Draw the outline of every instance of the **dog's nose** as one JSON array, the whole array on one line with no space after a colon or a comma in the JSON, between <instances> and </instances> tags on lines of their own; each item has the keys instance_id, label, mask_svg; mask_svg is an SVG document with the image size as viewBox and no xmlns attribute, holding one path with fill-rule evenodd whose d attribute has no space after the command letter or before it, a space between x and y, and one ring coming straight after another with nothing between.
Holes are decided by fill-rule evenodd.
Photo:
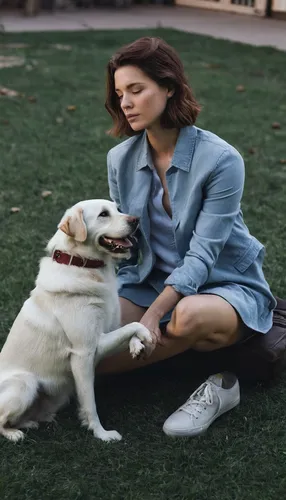
<instances>
[{"instance_id":1,"label":"dog's nose","mask_svg":"<svg viewBox=\"0 0 286 500\"><path fill-rule=\"evenodd\" d=\"M135 225L136 224L138 224L139 220L139 218L134 216L128 216L127 219L128 222Z\"/></svg>"},{"instance_id":2,"label":"dog's nose","mask_svg":"<svg viewBox=\"0 0 286 500\"><path fill-rule=\"evenodd\" d=\"M134 232L137 227L139 222L139 218L134 216L128 216L127 219L128 224L129 224Z\"/></svg>"}]
</instances>

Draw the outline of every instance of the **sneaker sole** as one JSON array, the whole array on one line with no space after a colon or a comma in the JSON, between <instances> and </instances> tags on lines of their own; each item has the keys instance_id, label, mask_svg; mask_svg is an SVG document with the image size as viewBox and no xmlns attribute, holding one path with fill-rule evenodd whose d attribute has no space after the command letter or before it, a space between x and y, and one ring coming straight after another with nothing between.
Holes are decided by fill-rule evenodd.
<instances>
[{"instance_id":1,"label":"sneaker sole","mask_svg":"<svg viewBox=\"0 0 286 500\"><path fill-rule=\"evenodd\" d=\"M240 396L238 399L232 402L222 410L217 413L209 422L203 426L197 428L189 431L168 429L168 427L163 426L163 432L170 437L193 437L201 435L203 435L208 429L213 422L222 415L227 412L239 405L240 401Z\"/></svg>"}]
</instances>

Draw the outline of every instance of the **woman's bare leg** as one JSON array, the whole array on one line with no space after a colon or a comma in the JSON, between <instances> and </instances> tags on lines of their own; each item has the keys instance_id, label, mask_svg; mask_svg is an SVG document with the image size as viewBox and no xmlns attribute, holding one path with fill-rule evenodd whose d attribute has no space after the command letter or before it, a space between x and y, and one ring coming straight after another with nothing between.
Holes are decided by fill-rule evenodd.
<instances>
[{"instance_id":1,"label":"woman's bare leg","mask_svg":"<svg viewBox=\"0 0 286 500\"><path fill-rule=\"evenodd\" d=\"M167 346L168 347L157 345L151 356L146 359L141 359L137 360L131 358L129 350L106 358L101 361L96 368L96 374L103 374L120 373L129 371L155 363L176 355L183 352L189 348L189 342L186 338L181 341L172 339L168 339ZM121 310L121 325L123 326L134 321L140 321L146 310L146 309L136 305L130 301L124 298L120 298Z\"/></svg>"},{"instance_id":2,"label":"woman's bare leg","mask_svg":"<svg viewBox=\"0 0 286 500\"><path fill-rule=\"evenodd\" d=\"M134 369L143 367L169 358L184 352L189 349L201 351L213 351L233 344L238 341L242 333L242 324L240 319L233 307L222 298L214 295L194 295L196 296L185 297L180 301L174 311L170 322L167 326L167 331L172 337L166 339L166 343L164 346L158 345L147 359L142 359L136 360L132 359L128 351L123 352L103 359L96 368L96 372L100 374L127 372ZM140 321L146 310L121 297L122 325L135 321Z\"/></svg>"}]
</instances>

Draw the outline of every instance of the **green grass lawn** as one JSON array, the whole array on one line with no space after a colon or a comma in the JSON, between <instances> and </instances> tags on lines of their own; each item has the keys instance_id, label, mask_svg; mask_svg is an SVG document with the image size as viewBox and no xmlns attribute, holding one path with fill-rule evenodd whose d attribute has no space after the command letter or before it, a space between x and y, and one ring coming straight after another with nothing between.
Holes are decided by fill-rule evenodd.
<instances>
[{"instance_id":1,"label":"green grass lawn","mask_svg":"<svg viewBox=\"0 0 286 500\"><path fill-rule=\"evenodd\" d=\"M0 97L0 166L1 255L0 336L4 340L15 317L33 285L45 244L53 233L64 209L82 199L108 196L106 169L106 153L116 142L105 134L111 121L104 108L105 66L109 57L119 46L147 33L161 35L179 51L196 94L203 107L197 126L212 130L234 145L244 157L246 166L246 183L243 207L245 219L252 233L267 246L265 273L275 294L286 297L285 265L286 141L286 91L285 78L286 54L270 48L258 48L169 30L126 31L0 35L0 44L18 42L30 44L27 48L0 48L0 55L17 55L26 57L25 66L0 69L0 85L24 94L16 98ZM271 389L260 386L242 388L242 401L239 407L216 422L204 437L190 440L173 440L163 435L161 428L166 417L184 401L197 383L195 373L178 362L132 374L96 380L99 415L107 429L116 428L125 438L119 443L105 445L79 426L74 403L59 414L57 425L44 426L38 431L30 431L24 442L14 445L0 438L0 499L35 500L49 499L144 500L158 499L187 500L266 500L286 497L286 435L285 416L286 390L282 379ZM51 47L55 43L71 45L72 51L61 50ZM43 190L52 190L52 195L44 199L40 195ZM10 207L19 207L21 212L10 214ZM246 91L236 92L237 85L243 85ZM273 129L272 122L280 122L281 128ZM75 111L68 111L67 106L76 106Z\"/></svg>"}]
</instances>

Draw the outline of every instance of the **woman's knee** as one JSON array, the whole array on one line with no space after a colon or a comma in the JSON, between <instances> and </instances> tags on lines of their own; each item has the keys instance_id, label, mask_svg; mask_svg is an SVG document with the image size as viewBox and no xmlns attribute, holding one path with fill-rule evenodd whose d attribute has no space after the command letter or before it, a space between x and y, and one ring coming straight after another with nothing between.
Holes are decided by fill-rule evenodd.
<instances>
[{"instance_id":1,"label":"woman's knee","mask_svg":"<svg viewBox=\"0 0 286 500\"><path fill-rule=\"evenodd\" d=\"M199 300L193 300L189 297L183 297L177 305L172 314L171 319L167 326L167 333L173 336L179 337L183 337L189 335L193 337L200 334L204 323L204 316L203 312L204 310L203 306Z\"/></svg>"},{"instance_id":2,"label":"woman's knee","mask_svg":"<svg viewBox=\"0 0 286 500\"><path fill-rule=\"evenodd\" d=\"M177 305L167 326L167 334L174 337L189 337L191 347L197 350L214 350L231 345L237 341L241 333L241 321L233 308L220 297L203 295L205 296L196 295L189 297L184 297Z\"/></svg>"}]
</instances>

